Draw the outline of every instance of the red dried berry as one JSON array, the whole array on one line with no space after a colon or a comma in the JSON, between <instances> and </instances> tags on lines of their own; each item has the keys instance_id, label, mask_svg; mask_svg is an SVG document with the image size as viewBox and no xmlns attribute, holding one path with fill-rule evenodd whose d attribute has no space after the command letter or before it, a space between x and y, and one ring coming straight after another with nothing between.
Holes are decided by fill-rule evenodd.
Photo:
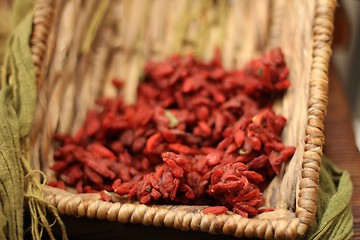
<instances>
[{"instance_id":1,"label":"red dried berry","mask_svg":"<svg viewBox=\"0 0 360 240\"><path fill-rule=\"evenodd\" d=\"M101 200L108 202L110 202L112 199L111 195L108 191L104 190L103 190L101 191L100 192Z\"/></svg>"},{"instance_id":2,"label":"red dried berry","mask_svg":"<svg viewBox=\"0 0 360 240\"><path fill-rule=\"evenodd\" d=\"M80 127L74 137L66 134L56 134L53 138L60 143L60 147L54 151L55 164L50 168L57 173L57 180L48 184L55 187L64 188L68 186L74 187L80 193L91 193L100 191L101 200L111 201L111 195L106 191L113 191L119 195L139 200L143 205L158 201L180 204L198 204L215 205L204 209L202 213L224 214L230 209L244 217L253 216L265 210L260 208L266 201L260 192L276 173L280 172L281 165L293 156L295 148L281 144L281 133L287 121L282 115L276 115L271 109L271 103L291 85L288 79L289 72L280 49L274 50L252 61L242 70L227 71L222 66L219 49L210 63L204 63L191 56L173 56L160 63L151 62L146 65L144 79L138 86L137 101L134 105L126 105L120 96L112 98L100 98L95 102L101 110L88 110L84 125ZM123 81L114 79L112 84L117 88L123 87Z\"/></svg>"}]
</instances>

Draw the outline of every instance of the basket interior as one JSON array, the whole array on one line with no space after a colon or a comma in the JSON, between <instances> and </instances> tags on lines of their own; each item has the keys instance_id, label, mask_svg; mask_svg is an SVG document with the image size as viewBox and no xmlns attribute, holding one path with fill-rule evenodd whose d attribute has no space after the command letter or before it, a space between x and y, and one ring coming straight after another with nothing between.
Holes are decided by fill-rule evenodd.
<instances>
[{"instance_id":1,"label":"basket interior","mask_svg":"<svg viewBox=\"0 0 360 240\"><path fill-rule=\"evenodd\" d=\"M212 58L215 48L221 48L224 66L229 69L238 68L252 58L265 51L274 47L281 47L284 53L286 62L290 70L291 87L287 92L282 101L278 103L276 110L287 118L288 122L283 134L284 144L297 146L297 150L292 160L271 183L265 194L268 206L295 211L305 144L305 129L307 125L308 100L312 57L313 40L312 30L315 13L315 1L258 0L225 1L157 0L146 1L138 0L84 1L57 1L54 8L54 19L49 38L47 53L43 63L43 78L38 84L38 100L32 139L32 164L35 169L41 169L51 181L55 174L47 167L53 165L53 147L52 137L55 132L74 134L84 120L87 110L94 106L94 100L100 96L113 96L118 93L111 83L112 78L119 78L126 81L123 93L126 102L134 102L136 98L136 88L145 63L149 60L161 60L174 53L185 54L191 52L201 59L208 60Z\"/></svg>"}]
</instances>

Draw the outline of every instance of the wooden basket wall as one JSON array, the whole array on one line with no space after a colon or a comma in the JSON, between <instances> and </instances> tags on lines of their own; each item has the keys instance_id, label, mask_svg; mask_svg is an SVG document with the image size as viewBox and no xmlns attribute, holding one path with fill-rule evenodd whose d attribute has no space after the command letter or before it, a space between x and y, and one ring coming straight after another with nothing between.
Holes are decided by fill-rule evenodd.
<instances>
[{"instance_id":1,"label":"wooden basket wall","mask_svg":"<svg viewBox=\"0 0 360 240\"><path fill-rule=\"evenodd\" d=\"M317 189L323 142L323 124L327 100L328 68L333 27L333 15L336 5L336 0L231 0L210 1L206 0L120 0L106 1L84 0L38 0L35 12L31 47L35 66L38 89L38 99L32 137L32 164L35 169L41 169L51 180L55 174L48 168L53 164L53 151L52 136L55 132L74 133L83 121L87 110L94 105L94 101L99 95L114 96L116 92L110 81L115 77L127 80L123 94L127 102L133 102L136 98L136 87L145 62L149 59L162 59L171 54L193 52L202 59L209 60L218 45L222 49L224 66L229 69L242 66L247 60L273 47L281 47L290 70L291 87L276 110L289 120L282 137L285 144L297 146L297 150L292 160L272 182L264 194L267 199L266 205L276 208L275 212L261 214L253 219L243 218L235 214L222 215L204 214L200 211L206 206L147 206L114 196L115 204L101 201L98 194L78 194L49 187L44 188L45 195L61 213L78 216L177 228L183 230L194 230L238 236L266 238L295 238L304 235L308 227L315 220L317 201Z\"/></svg>"}]
</instances>

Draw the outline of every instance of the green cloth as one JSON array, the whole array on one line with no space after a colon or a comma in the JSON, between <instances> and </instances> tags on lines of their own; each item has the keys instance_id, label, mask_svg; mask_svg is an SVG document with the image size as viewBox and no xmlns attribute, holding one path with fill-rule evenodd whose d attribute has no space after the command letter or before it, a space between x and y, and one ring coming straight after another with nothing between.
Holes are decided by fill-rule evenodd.
<instances>
[{"instance_id":1,"label":"green cloth","mask_svg":"<svg viewBox=\"0 0 360 240\"><path fill-rule=\"evenodd\" d=\"M46 218L46 211L48 210L54 214L61 227L63 232L65 232L62 222L57 213L55 207L48 202L44 200L43 194L41 190L42 186L37 179L35 172L30 169L29 160L29 152L26 151L29 145L29 137L33 122L36 103L36 88L34 67L29 43L32 30L33 11L35 1L25 0L14 2L14 11L12 23L12 31L6 43L4 50L0 55L5 55L1 65L0 98L0 192L0 239L7 239L14 240L23 239L24 234L23 225L23 218L24 206L30 210L32 224L31 231L33 239L41 239L43 228L47 231L50 238L54 239L50 225ZM64 240L67 235L63 235Z\"/></svg>"},{"instance_id":2,"label":"green cloth","mask_svg":"<svg viewBox=\"0 0 360 240\"><path fill-rule=\"evenodd\" d=\"M353 232L353 220L351 206L351 197L353 188L349 173L339 169L332 163L328 159L324 157L321 163L318 206L316 220L314 224L309 230L307 237L307 239L335 239L340 240L347 239L351 239Z\"/></svg>"},{"instance_id":3,"label":"green cloth","mask_svg":"<svg viewBox=\"0 0 360 240\"><path fill-rule=\"evenodd\" d=\"M24 186L24 170L22 164L22 160L21 143L29 136L35 104L36 94L35 88L33 67L30 50L28 46L28 40L31 33L31 21L28 20L19 25L11 37L7 47L8 51L1 74L2 76L0 94L0 154L0 180L1 186L0 190L2 206L2 213L0 214L1 230L0 239L20 239L23 235L23 212ZM26 18L31 19L31 15Z\"/></svg>"},{"instance_id":4,"label":"green cloth","mask_svg":"<svg viewBox=\"0 0 360 240\"><path fill-rule=\"evenodd\" d=\"M33 120L36 101L36 91L35 78L29 43L32 27L32 17L34 0L19 0L14 2L13 25L13 31L6 46L6 50L1 69L0 96L0 229L0 239L23 239L23 205L28 206L32 215L32 233L34 239L38 239L42 236L38 229L40 223L49 233L52 237L50 227L44 215L46 209L51 211L57 216L56 209L42 198L40 185L32 175L28 165L27 153L22 151L26 148ZM318 209L316 221L310 229L307 235L307 239L350 239L352 235L352 216L350 204L352 189L352 184L348 173L338 169L324 157L322 161L320 176ZM97 28L109 1L103 1L98 10L97 17L92 23L87 35L88 41L84 41L83 50L88 51Z\"/></svg>"}]
</instances>

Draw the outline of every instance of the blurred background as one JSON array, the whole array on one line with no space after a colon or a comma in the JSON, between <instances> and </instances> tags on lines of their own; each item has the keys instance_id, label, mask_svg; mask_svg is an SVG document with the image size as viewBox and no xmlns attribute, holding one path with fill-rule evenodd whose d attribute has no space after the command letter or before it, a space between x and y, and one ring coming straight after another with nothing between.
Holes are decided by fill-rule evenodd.
<instances>
[{"instance_id":1,"label":"blurred background","mask_svg":"<svg viewBox=\"0 0 360 240\"><path fill-rule=\"evenodd\" d=\"M351 112L356 140L358 149L360 149L360 73L360 1L350 0L339 1L339 6L336 12L335 23L334 41L333 62L335 68L344 87Z\"/></svg>"}]
</instances>

